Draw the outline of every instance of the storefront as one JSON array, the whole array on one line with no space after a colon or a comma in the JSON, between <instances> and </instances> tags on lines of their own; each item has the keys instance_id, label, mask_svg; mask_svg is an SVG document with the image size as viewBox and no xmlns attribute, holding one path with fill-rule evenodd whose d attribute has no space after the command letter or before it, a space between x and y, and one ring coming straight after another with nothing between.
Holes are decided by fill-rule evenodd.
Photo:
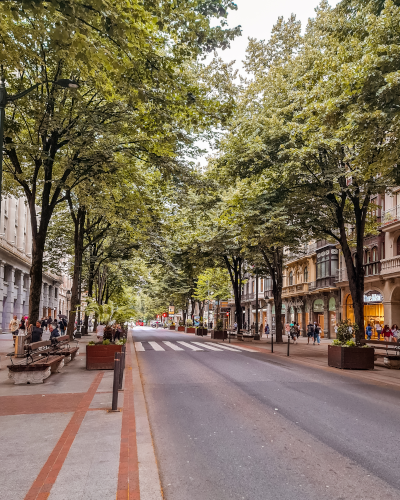
<instances>
[{"instance_id":1,"label":"storefront","mask_svg":"<svg viewBox=\"0 0 400 500\"><path fill-rule=\"evenodd\" d=\"M323 299L316 299L313 304L313 321L318 323L320 325L321 329L321 337L324 337L324 303Z\"/></svg>"},{"instance_id":2,"label":"storefront","mask_svg":"<svg viewBox=\"0 0 400 500\"><path fill-rule=\"evenodd\" d=\"M374 335L376 335L375 325L378 323L383 327L384 325L384 312L383 297L380 291L369 291L364 294L364 329L369 324L373 327L374 331ZM351 295L349 294L346 300L346 318L353 322L354 322L354 314L353 301Z\"/></svg>"}]
</instances>

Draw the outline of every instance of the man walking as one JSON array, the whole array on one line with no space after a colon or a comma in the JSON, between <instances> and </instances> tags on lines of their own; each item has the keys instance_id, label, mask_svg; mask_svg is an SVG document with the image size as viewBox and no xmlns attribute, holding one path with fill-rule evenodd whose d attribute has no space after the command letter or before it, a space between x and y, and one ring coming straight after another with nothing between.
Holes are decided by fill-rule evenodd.
<instances>
[{"instance_id":1,"label":"man walking","mask_svg":"<svg viewBox=\"0 0 400 500\"><path fill-rule=\"evenodd\" d=\"M9 330L15 335L19 334L18 333L19 323L17 319L17 315L14 315L9 324Z\"/></svg>"},{"instance_id":2,"label":"man walking","mask_svg":"<svg viewBox=\"0 0 400 500\"><path fill-rule=\"evenodd\" d=\"M310 339L314 337L314 327L310 322L307 326L307 330L308 344L310 343Z\"/></svg>"},{"instance_id":3,"label":"man walking","mask_svg":"<svg viewBox=\"0 0 400 500\"><path fill-rule=\"evenodd\" d=\"M317 345L320 345L320 332L321 330L320 325L316 322L314 322L314 340L313 344L314 346L317 340Z\"/></svg>"}]
</instances>

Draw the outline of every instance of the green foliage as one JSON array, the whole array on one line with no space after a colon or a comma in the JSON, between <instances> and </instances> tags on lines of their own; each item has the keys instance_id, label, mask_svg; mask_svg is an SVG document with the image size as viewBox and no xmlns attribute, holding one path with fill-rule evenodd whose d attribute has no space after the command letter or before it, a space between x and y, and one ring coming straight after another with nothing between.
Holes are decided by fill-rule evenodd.
<instances>
[{"instance_id":1,"label":"green foliage","mask_svg":"<svg viewBox=\"0 0 400 500\"><path fill-rule=\"evenodd\" d=\"M231 296L231 287L229 275L227 270L222 268L209 268L200 273L198 277L194 294L194 298L200 301L207 300L217 300L226 299Z\"/></svg>"},{"instance_id":2,"label":"green foliage","mask_svg":"<svg viewBox=\"0 0 400 500\"><path fill-rule=\"evenodd\" d=\"M216 329L217 331L221 331L223 327L223 321L222 319L218 319L216 322Z\"/></svg>"},{"instance_id":3,"label":"green foliage","mask_svg":"<svg viewBox=\"0 0 400 500\"><path fill-rule=\"evenodd\" d=\"M193 321L191 319L187 319L186 322L186 326L189 327L193 327Z\"/></svg>"},{"instance_id":4,"label":"green foliage","mask_svg":"<svg viewBox=\"0 0 400 500\"><path fill-rule=\"evenodd\" d=\"M350 346L351 342L355 344L352 340L355 334L358 330L358 325L353 323L349 320L345 320L340 322L337 326L337 337L333 344L336 345L340 345L344 346L345 345Z\"/></svg>"},{"instance_id":5,"label":"green foliage","mask_svg":"<svg viewBox=\"0 0 400 500\"><path fill-rule=\"evenodd\" d=\"M111 340L107 338L108 339L103 340L102 345L110 345L111 341Z\"/></svg>"}]
</instances>

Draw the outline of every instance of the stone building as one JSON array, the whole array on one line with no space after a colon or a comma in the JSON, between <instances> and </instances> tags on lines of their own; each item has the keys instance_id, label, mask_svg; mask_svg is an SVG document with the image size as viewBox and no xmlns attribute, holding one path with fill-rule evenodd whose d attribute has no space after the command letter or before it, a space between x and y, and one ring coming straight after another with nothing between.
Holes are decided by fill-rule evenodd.
<instances>
[{"instance_id":1,"label":"stone building","mask_svg":"<svg viewBox=\"0 0 400 500\"><path fill-rule=\"evenodd\" d=\"M15 313L20 320L22 316L27 316L29 309L29 300L30 278L32 235L29 217L29 211L24 198L7 197L1 201L0 234L0 332L8 332L8 324ZM40 314L55 317L61 310L61 314L68 314L70 307L67 292L71 287L71 280L66 276L62 277L47 273L43 273L43 279L40 306Z\"/></svg>"}]
</instances>

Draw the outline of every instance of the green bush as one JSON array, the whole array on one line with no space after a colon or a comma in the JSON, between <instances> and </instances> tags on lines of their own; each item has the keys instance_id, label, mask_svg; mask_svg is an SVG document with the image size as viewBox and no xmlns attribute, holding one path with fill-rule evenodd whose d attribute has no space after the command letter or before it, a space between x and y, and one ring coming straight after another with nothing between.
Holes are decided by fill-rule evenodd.
<instances>
[{"instance_id":1,"label":"green bush","mask_svg":"<svg viewBox=\"0 0 400 500\"><path fill-rule=\"evenodd\" d=\"M186 322L186 326L189 327L193 327L193 321L191 319L187 319Z\"/></svg>"},{"instance_id":2,"label":"green bush","mask_svg":"<svg viewBox=\"0 0 400 500\"><path fill-rule=\"evenodd\" d=\"M88 344L89 346L94 345L95 345L95 342L94 341L90 341Z\"/></svg>"},{"instance_id":3,"label":"green bush","mask_svg":"<svg viewBox=\"0 0 400 500\"><path fill-rule=\"evenodd\" d=\"M217 331L221 331L223 328L223 321L222 319L218 319L216 323L216 329Z\"/></svg>"},{"instance_id":4,"label":"green bush","mask_svg":"<svg viewBox=\"0 0 400 500\"><path fill-rule=\"evenodd\" d=\"M108 339L104 340L103 340L102 344L105 345L109 345L110 344L110 340Z\"/></svg>"},{"instance_id":5,"label":"green bush","mask_svg":"<svg viewBox=\"0 0 400 500\"><path fill-rule=\"evenodd\" d=\"M334 340L333 345L339 345L352 347L357 345L352 340L354 336L358 330L358 324L353 323L349 320L345 320L338 323L337 334L337 339Z\"/></svg>"}]
</instances>

